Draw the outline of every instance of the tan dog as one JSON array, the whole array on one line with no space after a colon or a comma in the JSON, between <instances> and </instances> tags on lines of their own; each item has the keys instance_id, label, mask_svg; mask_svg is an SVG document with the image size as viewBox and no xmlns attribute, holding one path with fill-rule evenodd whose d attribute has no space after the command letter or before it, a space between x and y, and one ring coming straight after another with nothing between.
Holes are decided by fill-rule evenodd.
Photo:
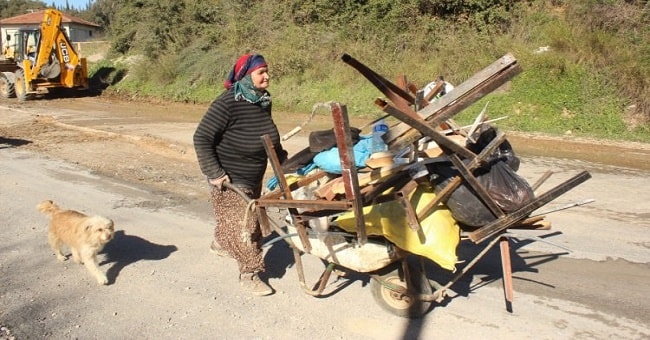
<instances>
[{"instance_id":1,"label":"tan dog","mask_svg":"<svg viewBox=\"0 0 650 340\"><path fill-rule=\"evenodd\" d=\"M112 220L101 216L89 216L73 210L63 210L50 200L46 200L37 205L38 211L49 216L50 220L48 232L48 240L59 261L64 261L68 258L62 254L61 249L63 244L67 245L71 251L74 263L82 263L96 279L99 284L107 284L108 280L105 274L98 269L97 255L103 248L114 236L114 224Z\"/></svg>"}]
</instances>

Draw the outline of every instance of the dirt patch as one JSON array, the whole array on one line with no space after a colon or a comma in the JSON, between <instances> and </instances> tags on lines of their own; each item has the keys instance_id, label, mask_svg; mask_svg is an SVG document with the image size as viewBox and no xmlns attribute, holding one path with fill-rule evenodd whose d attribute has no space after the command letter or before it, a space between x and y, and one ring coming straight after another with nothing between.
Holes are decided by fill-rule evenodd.
<instances>
[{"instance_id":1,"label":"dirt patch","mask_svg":"<svg viewBox=\"0 0 650 340\"><path fill-rule=\"evenodd\" d=\"M507 132L509 140L518 154L528 156L540 156L560 158L577 159L597 163L626 167L643 170L650 170L650 145L642 143L617 141L608 141L584 138L567 138L536 134L512 132Z\"/></svg>"},{"instance_id":2,"label":"dirt patch","mask_svg":"<svg viewBox=\"0 0 650 340\"><path fill-rule=\"evenodd\" d=\"M145 184L164 192L178 194L176 200L187 195L192 196L205 195L205 191L193 150L169 142L153 136L136 136L124 135L61 123L50 117L38 117L30 122L14 125L10 129L0 128L0 134L6 138L19 139L29 141L23 148L66 160L89 169L99 175L122 179L128 182Z\"/></svg>"}]
</instances>

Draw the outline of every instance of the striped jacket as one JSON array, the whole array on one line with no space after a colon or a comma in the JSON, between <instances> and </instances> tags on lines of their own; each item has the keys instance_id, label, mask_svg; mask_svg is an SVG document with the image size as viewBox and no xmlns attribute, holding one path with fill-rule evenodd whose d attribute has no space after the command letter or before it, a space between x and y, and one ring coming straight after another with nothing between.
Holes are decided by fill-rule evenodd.
<instances>
[{"instance_id":1,"label":"striped jacket","mask_svg":"<svg viewBox=\"0 0 650 340\"><path fill-rule=\"evenodd\" d=\"M244 101L236 101L234 97L234 89L230 88L219 96L213 101L197 127L193 136L194 147L202 173L210 179L218 178L226 174L230 177L232 183L252 189L256 189L261 186L267 163L267 156L261 137L267 133L272 141L281 163L287 158L287 153L281 146L279 133L271 115L271 106L265 109L257 105Z\"/></svg>"}]
</instances>

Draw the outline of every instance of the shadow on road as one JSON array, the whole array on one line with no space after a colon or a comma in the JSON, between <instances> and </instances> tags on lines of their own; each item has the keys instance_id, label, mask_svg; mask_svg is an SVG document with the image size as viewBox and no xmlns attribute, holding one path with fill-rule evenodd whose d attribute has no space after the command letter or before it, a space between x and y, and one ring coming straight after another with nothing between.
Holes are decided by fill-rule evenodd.
<instances>
[{"instance_id":1,"label":"shadow on road","mask_svg":"<svg viewBox=\"0 0 650 340\"><path fill-rule=\"evenodd\" d=\"M9 138L0 136L0 149L10 148L23 146L24 145L32 143L32 141L16 138Z\"/></svg>"},{"instance_id":2,"label":"shadow on road","mask_svg":"<svg viewBox=\"0 0 650 340\"><path fill-rule=\"evenodd\" d=\"M450 287L452 294L439 303L434 302L421 318L409 318L404 331L404 338L419 338L423 326L429 314L433 309L445 307L454 299L460 297L466 297L477 290L492 283L503 280L503 276L500 250L498 244L488 250L469 271L464 274ZM562 252L547 254L528 253L524 248L528 244L560 234L557 232L539 236L537 240L522 238L512 235L510 239L510 257L513 280L527 281L535 284L553 288L553 286L543 282L527 278L521 273L537 273L541 265L556 260L568 252ZM475 244L467 239L459 244L457 251L459 258L464 263L458 264L456 274L443 269L431 261L420 262L417 257L409 257L410 263L416 268L423 266L427 278L442 285L446 284L484 250L487 244ZM272 244L265 257L266 273L270 278L282 278L286 273L286 269L296 265L291 247L283 241ZM344 273L343 280L334 284L330 283L323 293L317 298L326 298L335 294L356 281L361 281L364 287L369 283L370 279L367 275L338 267ZM504 299L504 308L512 313L512 306ZM316 285L307 278L308 289L316 289ZM274 234L269 239L278 236ZM319 279L315 276L312 281Z\"/></svg>"},{"instance_id":3,"label":"shadow on road","mask_svg":"<svg viewBox=\"0 0 650 340\"><path fill-rule=\"evenodd\" d=\"M265 273L267 278L281 278L285 276L287 269L296 265L292 248L284 241L278 241L271 245L265 256ZM370 279L367 275L360 273L341 267L337 267L337 273L330 275L333 277L340 275L339 280L332 282L331 278L328 285L321 294L315 297L322 298L326 298L331 296L357 281L361 281L363 286L367 285ZM312 289L315 291L318 285L320 278L319 276L313 276L305 275L305 284L308 285L308 289ZM275 232L266 238L266 241L271 240L279 236ZM322 270L325 270L328 262L321 259L323 265ZM302 254L301 257L314 256L310 254Z\"/></svg>"},{"instance_id":4,"label":"shadow on road","mask_svg":"<svg viewBox=\"0 0 650 340\"><path fill-rule=\"evenodd\" d=\"M454 297L448 298L439 305L444 306L457 297L466 297L473 292L496 281L501 281L503 277L501 258L499 247L495 246L488 251L480 260L450 288L456 293ZM510 239L510 256L513 280L520 280L527 281L544 286L554 288L546 283L524 278L517 273L538 273L537 268L545 263L556 260L568 252L563 252L544 254L528 254L524 247L535 241L527 239L519 239L515 237ZM457 250L459 258L465 262L457 267L459 272L485 248L484 244L478 245L467 241L461 242ZM455 274L433 266L427 269L428 276L439 283L444 285L452 279ZM541 239L556 235L557 232L540 237Z\"/></svg>"},{"instance_id":5,"label":"shadow on road","mask_svg":"<svg viewBox=\"0 0 650 340\"><path fill-rule=\"evenodd\" d=\"M110 284L114 283L121 270L131 264L143 260L161 260L166 258L172 253L179 249L173 245L159 245L139 237L131 235L127 235L121 230L115 232L114 239L105 246L103 253L107 253L107 259L100 264L114 263L107 271L107 276Z\"/></svg>"},{"instance_id":6,"label":"shadow on road","mask_svg":"<svg viewBox=\"0 0 650 340\"><path fill-rule=\"evenodd\" d=\"M290 246L284 241L273 243L265 255L265 272L268 278L282 278L286 273L286 269L294 265L294 261L293 252ZM270 239L277 237L276 232L267 238Z\"/></svg>"}]
</instances>

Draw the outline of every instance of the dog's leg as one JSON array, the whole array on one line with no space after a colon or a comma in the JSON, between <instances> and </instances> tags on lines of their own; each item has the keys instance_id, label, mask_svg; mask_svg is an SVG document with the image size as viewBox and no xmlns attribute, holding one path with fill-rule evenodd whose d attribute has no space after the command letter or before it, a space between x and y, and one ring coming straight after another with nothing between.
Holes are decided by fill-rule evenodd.
<instances>
[{"instance_id":1,"label":"dog's leg","mask_svg":"<svg viewBox=\"0 0 650 340\"><path fill-rule=\"evenodd\" d=\"M105 274L98 268L98 264L96 254L94 251L85 248L82 252L82 258L84 265L88 270L95 278L99 284L105 285L108 284L108 280Z\"/></svg>"},{"instance_id":2,"label":"dog's leg","mask_svg":"<svg viewBox=\"0 0 650 340\"><path fill-rule=\"evenodd\" d=\"M75 247L71 247L71 252L73 261L76 263L80 264L84 264L84 261L82 261L83 257L80 255L80 251L76 248Z\"/></svg>"},{"instance_id":3,"label":"dog's leg","mask_svg":"<svg viewBox=\"0 0 650 340\"><path fill-rule=\"evenodd\" d=\"M56 256L59 261L64 261L68 258L62 254L61 250L62 242L54 233L50 232L48 234L48 242L51 248L54 252Z\"/></svg>"}]
</instances>

